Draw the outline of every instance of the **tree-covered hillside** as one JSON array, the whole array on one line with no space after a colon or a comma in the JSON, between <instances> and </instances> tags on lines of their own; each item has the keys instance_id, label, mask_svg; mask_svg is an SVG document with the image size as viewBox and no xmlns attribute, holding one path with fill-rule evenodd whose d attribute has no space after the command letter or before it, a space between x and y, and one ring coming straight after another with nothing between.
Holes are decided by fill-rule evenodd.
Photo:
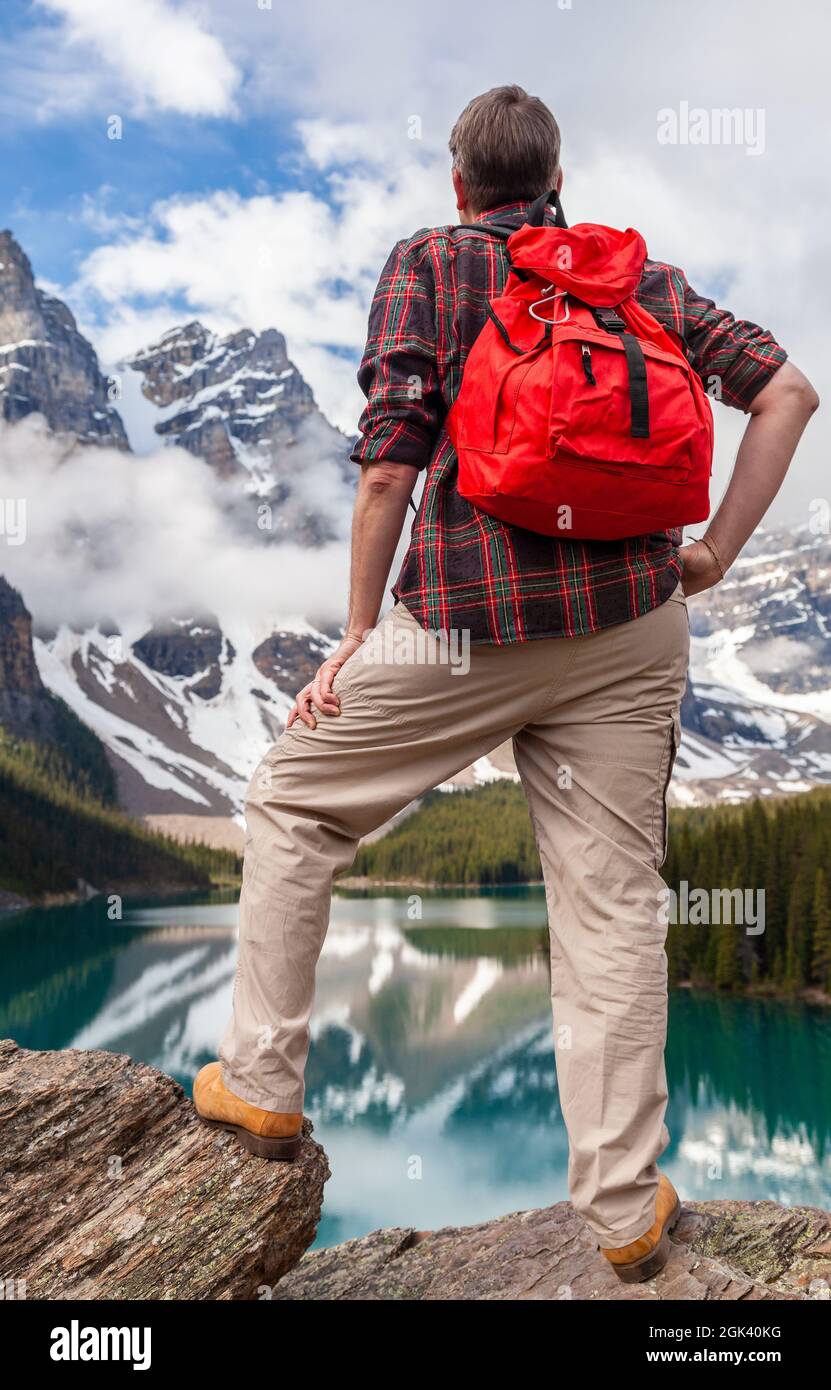
<instances>
[{"instance_id":1,"label":"tree-covered hillside","mask_svg":"<svg viewBox=\"0 0 831 1390\"><path fill-rule=\"evenodd\" d=\"M215 850L199 844L185 845L149 831L108 803L112 792L96 764L96 740L85 753L89 779L83 776L84 749L70 761L53 745L15 739L0 731L0 888L32 899L76 890L79 878L101 890L113 885L123 890L147 891L174 886L206 886L216 878L233 878L240 870L239 858L231 852Z\"/></svg>"},{"instance_id":2,"label":"tree-covered hillside","mask_svg":"<svg viewBox=\"0 0 831 1390\"><path fill-rule=\"evenodd\" d=\"M378 841L361 848L353 872L384 880L408 879L448 884L508 884L540 879L541 871L522 788L509 781L499 781L479 789L454 793L430 792L419 810Z\"/></svg>"}]
</instances>

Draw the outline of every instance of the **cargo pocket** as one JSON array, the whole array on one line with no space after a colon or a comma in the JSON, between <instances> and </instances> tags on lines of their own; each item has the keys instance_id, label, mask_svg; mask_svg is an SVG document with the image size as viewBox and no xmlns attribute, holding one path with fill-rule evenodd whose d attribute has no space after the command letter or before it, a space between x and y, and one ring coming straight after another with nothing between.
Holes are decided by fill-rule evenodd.
<instances>
[{"instance_id":1,"label":"cargo pocket","mask_svg":"<svg viewBox=\"0 0 831 1390\"><path fill-rule=\"evenodd\" d=\"M669 815L668 810L668 791L680 743L681 734L680 715L677 709L671 716L661 763L659 795L656 805L656 813L653 819L653 841L656 869L660 869L665 862L668 850Z\"/></svg>"}]
</instances>

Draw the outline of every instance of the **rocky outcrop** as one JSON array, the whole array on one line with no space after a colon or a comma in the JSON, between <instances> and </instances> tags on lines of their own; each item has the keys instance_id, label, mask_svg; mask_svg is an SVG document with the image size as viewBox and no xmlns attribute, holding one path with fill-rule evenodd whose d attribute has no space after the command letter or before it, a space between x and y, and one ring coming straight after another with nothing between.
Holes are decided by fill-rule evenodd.
<instances>
[{"instance_id":1,"label":"rocky outcrop","mask_svg":"<svg viewBox=\"0 0 831 1390\"><path fill-rule=\"evenodd\" d=\"M166 623L157 625L133 644L133 651L143 663L162 675L183 678L190 683L186 688L206 701L219 693L222 682L221 658L223 653L224 639L216 619L211 616L201 619L173 619Z\"/></svg>"},{"instance_id":2,"label":"rocky outcrop","mask_svg":"<svg viewBox=\"0 0 831 1390\"><path fill-rule=\"evenodd\" d=\"M520 1212L471 1227L422 1232L411 1229L384 1230L308 1255L280 1283L273 1297L289 1301L462 1300L729 1301L810 1300L831 1298L831 1215L816 1208L785 1209L772 1202L714 1201L688 1204L674 1233L671 1259L659 1276L641 1285L622 1285L597 1251L585 1225L565 1202L537 1211Z\"/></svg>"},{"instance_id":3,"label":"rocky outcrop","mask_svg":"<svg viewBox=\"0 0 831 1390\"><path fill-rule=\"evenodd\" d=\"M30 734L34 724L46 715L48 708L48 698L35 662L32 641L32 619L19 593L0 575L0 725L12 732L25 736Z\"/></svg>"},{"instance_id":4,"label":"rocky outcrop","mask_svg":"<svg viewBox=\"0 0 831 1390\"><path fill-rule=\"evenodd\" d=\"M51 773L63 777L79 789L109 803L115 801L115 781L103 744L63 701L48 690L41 679L33 651L32 619L19 593L0 575L0 733L48 747Z\"/></svg>"},{"instance_id":5,"label":"rocky outcrop","mask_svg":"<svg viewBox=\"0 0 831 1390\"><path fill-rule=\"evenodd\" d=\"M252 658L258 670L281 690L295 694L314 677L319 667L330 653L332 644L323 637L312 633L307 634L277 631L256 647L252 654Z\"/></svg>"},{"instance_id":6,"label":"rocky outcrop","mask_svg":"<svg viewBox=\"0 0 831 1390\"><path fill-rule=\"evenodd\" d=\"M73 316L65 304L35 287L31 264L9 230L0 232L0 416L10 422L17 421L32 413L41 413L52 430L73 435L81 442L128 449L127 437L120 416L110 403L107 379L101 374L95 350L79 332Z\"/></svg>"},{"instance_id":7,"label":"rocky outcrop","mask_svg":"<svg viewBox=\"0 0 831 1390\"><path fill-rule=\"evenodd\" d=\"M293 1164L271 1163L247 1155L230 1135L201 1125L179 1085L152 1068L115 1054L77 1051L31 1052L5 1041L0 1044L0 1277L28 1299L239 1300L271 1297L273 1286L298 1260L313 1240L329 1169L324 1151L312 1138L308 1121L301 1155Z\"/></svg>"},{"instance_id":8,"label":"rocky outcrop","mask_svg":"<svg viewBox=\"0 0 831 1390\"><path fill-rule=\"evenodd\" d=\"M427 1232L406 1228L384 1230L309 1254L330 1168L307 1120L301 1156L292 1164L269 1163L243 1152L233 1137L201 1125L179 1085L154 1069L116 1054L83 1051L31 1052L5 1040L0 1048L0 1280L28 1299L375 1301L497 1300L806 1301L831 1299L831 1215L814 1207L784 1208L773 1202L717 1201L687 1204L676 1228L669 1262L662 1274L642 1285L621 1285L598 1253L586 1227L566 1202L475 1225Z\"/></svg>"}]
</instances>

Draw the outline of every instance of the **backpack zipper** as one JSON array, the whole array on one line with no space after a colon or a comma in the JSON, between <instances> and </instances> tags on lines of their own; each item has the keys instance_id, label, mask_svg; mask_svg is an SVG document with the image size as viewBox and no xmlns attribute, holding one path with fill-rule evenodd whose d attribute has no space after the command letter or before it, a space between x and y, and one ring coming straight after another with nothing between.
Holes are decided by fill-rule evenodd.
<instances>
[{"instance_id":1,"label":"backpack zipper","mask_svg":"<svg viewBox=\"0 0 831 1390\"><path fill-rule=\"evenodd\" d=\"M591 352L588 343L581 343L581 347L582 363L585 376L588 383L593 386L597 385L596 379L593 373Z\"/></svg>"}]
</instances>

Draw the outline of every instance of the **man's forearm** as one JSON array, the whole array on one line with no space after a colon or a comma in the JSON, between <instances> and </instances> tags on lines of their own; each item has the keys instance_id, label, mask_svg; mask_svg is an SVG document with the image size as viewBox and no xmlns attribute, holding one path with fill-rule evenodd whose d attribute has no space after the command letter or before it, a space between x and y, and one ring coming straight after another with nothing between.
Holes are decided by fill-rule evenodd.
<instances>
[{"instance_id":1,"label":"man's forearm","mask_svg":"<svg viewBox=\"0 0 831 1390\"><path fill-rule=\"evenodd\" d=\"M716 546L721 564L725 570L731 565L764 516L780 487L807 422L819 403L816 393L802 373L790 363L785 363L759 395L751 408L751 417L739 448L733 473L725 494L711 521L706 534Z\"/></svg>"},{"instance_id":2,"label":"man's forearm","mask_svg":"<svg viewBox=\"0 0 831 1390\"><path fill-rule=\"evenodd\" d=\"M349 614L346 635L359 638L376 623L393 559L403 525L408 502L419 471L408 465L378 463L362 466L353 518L352 534Z\"/></svg>"}]
</instances>

